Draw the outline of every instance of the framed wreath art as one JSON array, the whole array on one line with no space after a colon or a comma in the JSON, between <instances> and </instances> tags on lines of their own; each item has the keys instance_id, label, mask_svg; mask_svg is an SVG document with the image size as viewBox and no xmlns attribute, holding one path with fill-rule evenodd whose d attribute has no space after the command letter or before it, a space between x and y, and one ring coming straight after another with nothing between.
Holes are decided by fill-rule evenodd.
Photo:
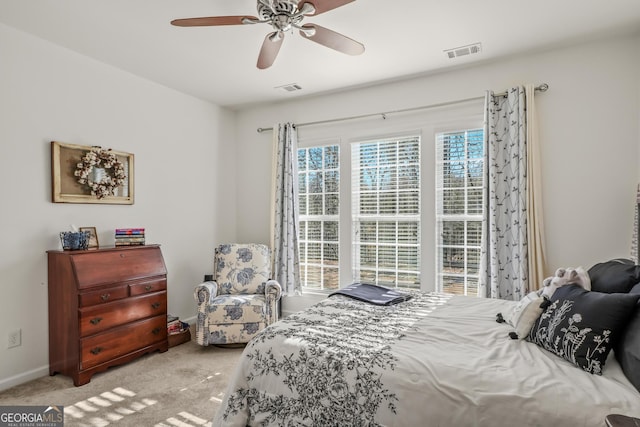
<instances>
[{"instance_id":1,"label":"framed wreath art","mask_svg":"<svg viewBox=\"0 0 640 427\"><path fill-rule=\"evenodd\" d=\"M108 196L115 196L118 188L124 184L126 176L123 164L110 149L105 150L100 147L95 146L83 156L78 164L74 173L79 184L88 186L92 194L99 199L103 199Z\"/></svg>"},{"instance_id":2,"label":"framed wreath art","mask_svg":"<svg viewBox=\"0 0 640 427\"><path fill-rule=\"evenodd\" d=\"M84 146L51 141L52 155L52 201L56 203L98 203L121 204L133 204L133 154L107 149L97 146Z\"/></svg>"}]
</instances>

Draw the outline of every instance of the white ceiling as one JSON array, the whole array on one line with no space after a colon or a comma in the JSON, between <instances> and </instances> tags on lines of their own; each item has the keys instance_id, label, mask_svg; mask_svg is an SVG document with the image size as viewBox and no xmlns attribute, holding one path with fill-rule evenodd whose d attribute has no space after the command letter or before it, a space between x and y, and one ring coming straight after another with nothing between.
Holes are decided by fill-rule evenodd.
<instances>
[{"instance_id":1,"label":"white ceiling","mask_svg":"<svg viewBox=\"0 0 640 427\"><path fill-rule=\"evenodd\" d=\"M230 108L238 108L250 104L276 101L422 74L534 50L545 49L607 35L640 30L640 0L358 0L315 17L306 17L302 23L315 23L341 33L364 44L366 52L359 56L348 56L304 39L297 33L287 34L277 59L271 68L263 70L256 69L256 61L263 39L272 29L267 24L185 28L172 26L168 22L177 18L229 15L256 15L256 0L0 0L0 22L160 84ZM450 60L443 51L477 42L482 42L482 53ZM273 88L293 83L300 85L303 89L292 93Z\"/></svg>"}]
</instances>

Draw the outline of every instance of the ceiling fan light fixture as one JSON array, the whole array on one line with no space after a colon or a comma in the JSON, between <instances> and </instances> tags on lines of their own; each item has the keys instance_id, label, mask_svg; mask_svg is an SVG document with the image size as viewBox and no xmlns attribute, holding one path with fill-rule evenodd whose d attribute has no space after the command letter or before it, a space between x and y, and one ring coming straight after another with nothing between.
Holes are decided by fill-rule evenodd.
<instances>
[{"instance_id":1,"label":"ceiling fan light fixture","mask_svg":"<svg viewBox=\"0 0 640 427\"><path fill-rule=\"evenodd\" d=\"M263 22L262 20L245 17L243 17L241 21L243 25L244 24L255 24Z\"/></svg>"},{"instance_id":2,"label":"ceiling fan light fixture","mask_svg":"<svg viewBox=\"0 0 640 427\"><path fill-rule=\"evenodd\" d=\"M269 35L269 40L272 42L277 42L281 40L284 36L282 31L277 31Z\"/></svg>"},{"instance_id":3,"label":"ceiling fan light fixture","mask_svg":"<svg viewBox=\"0 0 640 427\"><path fill-rule=\"evenodd\" d=\"M303 33L304 36L309 37L313 37L316 33L316 28L312 26L306 25L304 26L302 26L298 27L301 33Z\"/></svg>"},{"instance_id":4,"label":"ceiling fan light fixture","mask_svg":"<svg viewBox=\"0 0 640 427\"><path fill-rule=\"evenodd\" d=\"M311 15L315 14L316 10L315 6L311 3L307 2L305 3L304 3L300 9L299 8L298 14L303 15Z\"/></svg>"}]
</instances>

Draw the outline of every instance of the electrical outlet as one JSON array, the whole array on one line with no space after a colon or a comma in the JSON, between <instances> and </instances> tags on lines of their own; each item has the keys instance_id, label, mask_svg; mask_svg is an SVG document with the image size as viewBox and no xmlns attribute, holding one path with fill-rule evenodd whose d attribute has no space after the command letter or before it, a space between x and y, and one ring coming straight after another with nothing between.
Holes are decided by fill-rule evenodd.
<instances>
[{"instance_id":1,"label":"electrical outlet","mask_svg":"<svg viewBox=\"0 0 640 427\"><path fill-rule=\"evenodd\" d=\"M21 329L17 329L9 333L7 343L7 348L11 348L20 346L21 344Z\"/></svg>"}]
</instances>

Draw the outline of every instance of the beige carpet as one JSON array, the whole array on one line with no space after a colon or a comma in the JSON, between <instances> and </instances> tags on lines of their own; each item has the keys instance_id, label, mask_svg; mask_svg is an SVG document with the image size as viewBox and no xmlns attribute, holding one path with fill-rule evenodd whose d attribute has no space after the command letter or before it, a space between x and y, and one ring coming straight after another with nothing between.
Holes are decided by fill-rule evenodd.
<instances>
[{"instance_id":1,"label":"beige carpet","mask_svg":"<svg viewBox=\"0 0 640 427\"><path fill-rule=\"evenodd\" d=\"M94 375L89 384L75 388L71 379L63 375L47 376L13 388L0 392L0 405L64 405L65 427L80 426L94 427L111 426L133 426L137 427L158 426L210 426L243 348L222 348L211 346L204 348L191 341L171 348L165 353L151 353L128 364L112 368L102 373Z\"/></svg>"}]
</instances>

